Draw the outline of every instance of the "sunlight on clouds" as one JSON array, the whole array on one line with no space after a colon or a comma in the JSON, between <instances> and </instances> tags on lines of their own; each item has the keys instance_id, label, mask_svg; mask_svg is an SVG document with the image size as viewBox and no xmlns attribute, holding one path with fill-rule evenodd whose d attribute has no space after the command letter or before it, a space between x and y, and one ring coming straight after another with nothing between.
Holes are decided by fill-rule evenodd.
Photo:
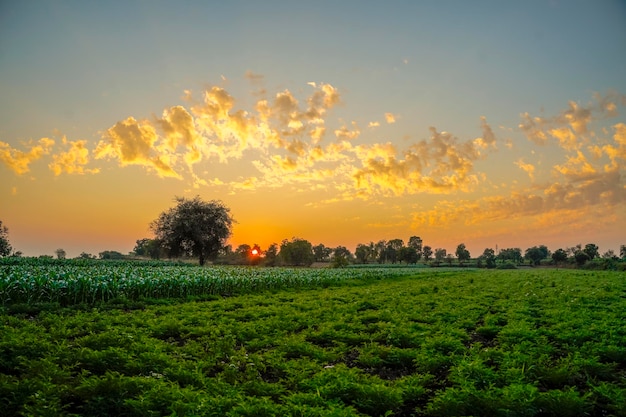
<instances>
[{"instance_id":1,"label":"sunlight on clouds","mask_svg":"<svg viewBox=\"0 0 626 417\"><path fill-rule=\"evenodd\" d=\"M98 144L94 153L96 159L111 158L119 160L120 166L135 165L143 166L153 170L161 177L167 177L182 178L179 174L175 172L169 164L170 157L166 155L156 155L153 150L154 145L158 138L154 127L147 122L140 123L131 116L125 120L117 123L106 131L103 139Z\"/></svg>"},{"instance_id":2,"label":"sunlight on clouds","mask_svg":"<svg viewBox=\"0 0 626 417\"><path fill-rule=\"evenodd\" d=\"M567 156L567 160L565 164L561 165L555 165L554 169L561 174L570 179L575 181L585 179L594 176L598 171L588 162L586 157L581 151L577 151L575 155Z\"/></svg>"},{"instance_id":3,"label":"sunlight on clouds","mask_svg":"<svg viewBox=\"0 0 626 417\"><path fill-rule=\"evenodd\" d=\"M559 141L559 145L564 149L569 150L574 150L579 148L580 144L577 139L577 137L572 130L568 127L561 127L548 130L548 133Z\"/></svg>"},{"instance_id":4,"label":"sunlight on clouds","mask_svg":"<svg viewBox=\"0 0 626 417\"><path fill-rule=\"evenodd\" d=\"M42 138L36 142L30 141L25 145L30 148L26 151L23 151L13 148L7 143L0 141L0 161L7 167L19 175L21 175L30 171L29 165L33 162L50 153L55 141L49 138Z\"/></svg>"},{"instance_id":5,"label":"sunlight on clouds","mask_svg":"<svg viewBox=\"0 0 626 417\"><path fill-rule=\"evenodd\" d=\"M594 133L589 131L589 125L594 121L609 117L614 117L618 115L617 108L615 101L619 101L626 106L626 96L613 92L609 92L605 96L594 94L595 102L590 102L584 107L573 101L568 102L568 108L557 115L552 117L531 117L528 112L521 115L522 120L518 127L531 141L538 145L544 145L548 143L549 135L555 138L561 147L567 150L575 150L589 136L594 136Z\"/></svg>"},{"instance_id":6,"label":"sunlight on clouds","mask_svg":"<svg viewBox=\"0 0 626 417\"><path fill-rule=\"evenodd\" d=\"M496 137L490 125L488 124L485 116L481 116L480 119L481 120L482 136L478 138L474 141L477 146L484 149L491 147L496 148Z\"/></svg>"},{"instance_id":7,"label":"sunlight on clouds","mask_svg":"<svg viewBox=\"0 0 626 417\"><path fill-rule=\"evenodd\" d=\"M52 155L53 162L49 164L49 168L54 172L55 176L59 176L63 173L72 174L79 174L81 175L87 173L94 174L99 172L99 169L85 169L85 165L89 164L89 151L86 146L87 140L69 141L64 136L62 139L62 144L69 147L69 150Z\"/></svg>"},{"instance_id":8,"label":"sunlight on clouds","mask_svg":"<svg viewBox=\"0 0 626 417\"><path fill-rule=\"evenodd\" d=\"M357 154L361 161L362 167L357 169L353 175L357 188L364 189L371 193L382 192L391 192L396 195L425 192L436 193L444 193L457 190L468 191L474 188L484 176L472 173L474 161L480 158L478 147L474 141L459 142L457 138L447 132L437 132L436 128L430 127L431 137L427 140L420 140L403 153L403 157L398 158L394 147L390 144L383 145L363 146L356 148Z\"/></svg>"},{"instance_id":9,"label":"sunlight on clouds","mask_svg":"<svg viewBox=\"0 0 626 417\"><path fill-rule=\"evenodd\" d=\"M602 147L602 151L610 158L611 162L611 169L619 169L623 168L623 164L626 159L626 124L622 123L618 123L613 126L615 132L613 136L613 139L616 145L616 147L610 144Z\"/></svg>"},{"instance_id":10,"label":"sunlight on clouds","mask_svg":"<svg viewBox=\"0 0 626 417\"><path fill-rule=\"evenodd\" d=\"M529 178L534 182L534 178L535 166L529 163L525 163L522 158L519 158L515 163L518 167L528 174Z\"/></svg>"},{"instance_id":11,"label":"sunlight on clouds","mask_svg":"<svg viewBox=\"0 0 626 417\"><path fill-rule=\"evenodd\" d=\"M480 116L479 131L462 139L431 126L422 139L399 142L408 132L394 132L395 136L380 142L373 135L387 134L400 126L386 126L397 121L393 113L383 113L386 123L351 121L331 117L331 110L342 101L338 89L329 84L309 82L311 93L299 98L288 88L274 93L256 92L248 109L239 108L240 102L222 87L212 86L199 93L196 102L192 91L184 90L185 105L175 105L164 109L160 115L144 121L129 117L108 128L91 151L86 140L69 141L65 137L55 153L53 140L46 138L29 143L23 152L0 141L0 161L18 175L29 172L29 164L45 155L50 155L48 166L55 175L97 173L98 169L86 169L92 159L113 161L122 167L137 165L158 176L185 179L187 189L209 188L227 193L283 188L286 192L305 193L316 189L328 193L320 200L302 203L310 207L360 200L371 202L382 196L393 198L429 194L474 193L472 197L440 201L408 217L416 228L446 229L457 226L470 227L486 222L539 222L551 220L567 222L567 213L580 207L607 215L626 203L623 169L626 158L626 123L616 123L607 127L597 126L600 122L618 115L619 106L626 102L620 94L594 95L594 101L586 105L570 102L557 115L536 117L524 112L517 130L501 127L511 135L523 133L530 142L514 148L526 151L526 157L512 156L513 140L497 138L485 116ZM516 166L530 178L531 184L523 187L520 172L512 179L497 178L500 158ZM251 82L261 82L264 76L248 72L244 77ZM527 162L529 156L543 161L541 165ZM222 164L223 171L206 168L216 163ZM326 132L335 137L324 143ZM218 178L208 172L224 172ZM537 147L549 146L545 152ZM359 130L365 123L369 129Z\"/></svg>"},{"instance_id":12,"label":"sunlight on clouds","mask_svg":"<svg viewBox=\"0 0 626 417\"><path fill-rule=\"evenodd\" d=\"M335 136L339 139L346 140L354 140L358 138L361 133L356 124L353 120L352 125L352 131L347 126L343 125L338 129L334 131Z\"/></svg>"}]
</instances>

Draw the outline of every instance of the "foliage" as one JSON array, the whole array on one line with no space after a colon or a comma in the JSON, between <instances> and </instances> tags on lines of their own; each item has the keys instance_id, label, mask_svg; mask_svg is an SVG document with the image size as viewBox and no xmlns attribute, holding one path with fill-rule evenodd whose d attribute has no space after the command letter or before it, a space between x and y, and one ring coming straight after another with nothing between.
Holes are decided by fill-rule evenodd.
<instances>
[{"instance_id":1,"label":"foliage","mask_svg":"<svg viewBox=\"0 0 626 417\"><path fill-rule=\"evenodd\" d=\"M411 246L402 247L399 252L399 260L408 264L415 264L419 261L420 256L415 247Z\"/></svg>"},{"instance_id":2,"label":"foliage","mask_svg":"<svg viewBox=\"0 0 626 417\"><path fill-rule=\"evenodd\" d=\"M12 248L12 247L9 242L8 235L8 227L7 227L3 225L1 219L0 221L0 257L8 256L11 254Z\"/></svg>"},{"instance_id":3,"label":"foliage","mask_svg":"<svg viewBox=\"0 0 626 417\"><path fill-rule=\"evenodd\" d=\"M370 241L370 244L358 244L355 250L355 255L357 263L366 264L370 262L370 260L374 260L376 257L376 252L374 243Z\"/></svg>"},{"instance_id":4,"label":"foliage","mask_svg":"<svg viewBox=\"0 0 626 417\"><path fill-rule=\"evenodd\" d=\"M109 250L98 253L99 259L110 260L120 260L125 259L125 256L121 253L117 251Z\"/></svg>"},{"instance_id":5,"label":"foliage","mask_svg":"<svg viewBox=\"0 0 626 417\"><path fill-rule=\"evenodd\" d=\"M326 247L325 245L320 243L319 245L313 246L314 260L316 262L324 262L329 260L329 258L333 251L333 249L331 248Z\"/></svg>"},{"instance_id":6,"label":"foliage","mask_svg":"<svg viewBox=\"0 0 626 417\"><path fill-rule=\"evenodd\" d=\"M314 261L313 247L311 243L304 239L296 238L292 238L292 241L285 240L281 243L279 255L283 263L290 266L310 266Z\"/></svg>"},{"instance_id":7,"label":"foliage","mask_svg":"<svg viewBox=\"0 0 626 417\"><path fill-rule=\"evenodd\" d=\"M351 253L346 247L342 246L338 246L333 250L332 255L331 266L335 268L341 268L346 266L352 261L353 257Z\"/></svg>"},{"instance_id":8,"label":"foliage","mask_svg":"<svg viewBox=\"0 0 626 417\"><path fill-rule=\"evenodd\" d=\"M51 259L44 262L20 262L0 268L0 306L21 303L57 303L64 306L81 304L92 305L120 298L132 301L159 298L182 298L239 294L283 288L303 288L332 285L347 279L400 276L415 273L414 269L407 268L354 270L308 269L292 269L288 268L272 269L220 267L204 268L156 263L146 263L122 261L84 261L74 260L62 261Z\"/></svg>"},{"instance_id":9,"label":"foliage","mask_svg":"<svg viewBox=\"0 0 626 417\"><path fill-rule=\"evenodd\" d=\"M266 266L275 266L277 265L278 255L278 246L276 243L272 243L265 252L263 263Z\"/></svg>"},{"instance_id":10,"label":"foliage","mask_svg":"<svg viewBox=\"0 0 626 417\"><path fill-rule=\"evenodd\" d=\"M527 259L531 261L533 265L539 265L541 260L546 259L549 255L549 249L544 245L539 246L534 246L530 248L526 249L524 256Z\"/></svg>"},{"instance_id":11,"label":"foliage","mask_svg":"<svg viewBox=\"0 0 626 417\"><path fill-rule=\"evenodd\" d=\"M170 257L178 257L182 255L188 255L198 257L200 265L204 265L206 260L216 257L230 235L233 221L229 210L222 202L214 200L205 202L198 195L192 199L176 197L177 206L161 213L157 219L149 225L159 241Z\"/></svg>"},{"instance_id":12,"label":"foliage","mask_svg":"<svg viewBox=\"0 0 626 417\"><path fill-rule=\"evenodd\" d=\"M155 239L143 238L144 239L137 240L135 248L133 249L133 253L138 256L144 256L149 257L152 259L160 259L164 255L162 246L159 240Z\"/></svg>"},{"instance_id":13,"label":"foliage","mask_svg":"<svg viewBox=\"0 0 626 417\"><path fill-rule=\"evenodd\" d=\"M494 249L490 248L485 248L482 255L481 255L480 259L485 261L486 265L484 265L488 268L495 268L496 266L496 257Z\"/></svg>"},{"instance_id":14,"label":"foliage","mask_svg":"<svg viewBox=\"0 0 626 417\"><path fill-rule=\"evenodd\" d=\"M264 416L287 415L328 416L537 416L622 415L626 405L626 334L621 329L626 301L623 297L626 285L620 273L570 270L454 271L407 268L360 268L342 270L218 268L232 274L269 272L286 276L311 273L354 274L352 279L338 279L332 287L284 288L238 296L206 298L202 301L133 304L124 298L113 299L97 308L61 308L53 303L29 310L29 305L13 305L0 316L0 395L3 415L44 415L67 416L149 415ZM385 271L413 270L412 275L385 275ZM186 267L189 274L214 268Z\"/></svg>"},{"instance_id":15,"label":"foliage","mask_svg":"<svg viewBox=\"0 0 626 417\"><path fill-rule=\"evenodd\" d=\"M423 257L426 262L430 261L431 258L433 254L432 248L429 246L424 246L422 250Z\"/></svg>"},{"instance_id":16,"label":"foliage","mask_svg":"<svg viewBox=\"0 0 626 417\"><path fill-rule=\"evenodd\" d=\"M446 249L442 248L437 248L434 253L435 259L436 264L439 265L440 262L446 258L447 254L447 253Z\"/></svg>"},{"instance_id":17,"label":"foliage","mask_svg":"<svg viewBox=\"0 0 626 417\"><path fill-rule=\"evenodd\" d=\"M578 266L581 266L591 259L587 252L580 250L581 251L577 251L574 255L574 258Z\"/></svg>"},{"instance_id":18,"label":"foliage","mask_svg":"<svg viewBox=\"0 0 626 417\"><path fill-rule=\"evenodd\" d=\"M463 243L462 243L457 246L455 253L459 261L460 265L463 265L463 262L466 261L470 260L470 253L466 248L465 244Z\"/></svg>"},{"instance_id":19,"label":"foliage","mask_svg":"<svg viewBox=\"0 0 626 417\"><path fill-rule=\"evenodd\" d=\"M59 248L55 250L55 252L57 259L66 259L66 252L64 249L60 248Z\"/></svg>"},{"instance_id":20,"label":"foliage","mask_svg":"<svg viewBox=\"0 0 626 417\"><path fill-rule=\"evenodd\" d=\"M597 245L590 243L586 244L584 249L583 250L588 256L591 261L595 258L600 256L599 253L599 249Z\"/></svg>"},{"instance_id":21,"label":"foliage","mask_svg":"<svg viewBox=\"0 0 626 417\"><path fill-rule=\"evenodd\" d=\"M523 261L522 252L520 248L507 248L502 250L497 254L497 258L502 261L505 262L509 261L515 264L519 264Z\"/></svg>"},{"instance_id":22,"label":"foliage","mask_svg":"<svg viewBox=\"0 0 626 417\"><path fill-rule=\"evenodd\" d=\"M560 248L553 252L551 256L556 265L562 264L567 261L568 257L566 251Z\"/></svg>"}]
</instances>

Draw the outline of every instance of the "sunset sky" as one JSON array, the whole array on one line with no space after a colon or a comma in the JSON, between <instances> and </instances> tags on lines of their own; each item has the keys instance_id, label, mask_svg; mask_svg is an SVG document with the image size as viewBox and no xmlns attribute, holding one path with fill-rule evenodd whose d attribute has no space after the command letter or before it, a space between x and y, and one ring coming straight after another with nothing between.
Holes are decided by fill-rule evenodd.
<instances>
[{"instance_id":1,"label":"sunset sky","mask_svg":"<svg viewBox=\"0 0 626 417\"><path fill-rule=\"evenodd\" d=\"M62 247L69 257L106 250L131 251L137 239L150 236L149 223L174 204L174 196L223 200L237 222L229 243L267 245L295 236L328 246L346 245L352 252L358 243L421 236L426 245L451 251L464 242L474 258L486 248L527 247L544 244L552 249L596 242L601 253L626 243L626 3L622 1L555 0L509 1L128 1L102 2L66 1L17 1L0 3L0 220L8 227L11 246L29 256L49 254Z\"/></svg>"}]
</instances>

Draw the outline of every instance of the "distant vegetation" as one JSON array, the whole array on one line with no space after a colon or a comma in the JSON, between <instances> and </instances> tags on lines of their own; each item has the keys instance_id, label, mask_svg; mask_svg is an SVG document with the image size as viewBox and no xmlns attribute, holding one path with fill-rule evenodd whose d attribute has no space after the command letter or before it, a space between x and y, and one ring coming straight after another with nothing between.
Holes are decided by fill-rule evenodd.
<instances>
[{"instance_id":1,"label":"distant vegetation","mask_svg":"<svg viewBox=\"0 0 626 417\"><path fill-rule=\"evenodd\" d=\"M285 239L279 244L273 243L265 251L257 244L242 244L233 250L232 245L226 245L234 221L228 208L220 201L204 201L198 196L191 199L175 198L176 206L163 212L150 225L155 237L138 239L132 253L127 255L111 250L101 252L96 256L84 252L79 255L79 259L123 260L134 259L167 259L188 260L197 259L201 266L208 261L220 265L303 266L310 266L315 263L338 268L362 264L392 265L396 264L413 265L421 264L434 267L449 266L511 269L526 265L597 269L626 270L626 245L621 245L619 254L609 250L600 255L599 247L592 243L565 248L559 248L552 252L544 245L529 247L524 251L520 248L485 248L481 254L472 256L464 243L460 243L453 253L442 248L425 245L420 236L410 236L406 244L401 238L358 244L353 252L343 246L332 248L321 243L316 245L304 239L295 237L290 240ZM0 223L0 257L21 257L21 252L13 252L8 237L8 228ZM55 251L57 259L66 259L66 251L60 248Z\"/></svg>"}]
</instances>

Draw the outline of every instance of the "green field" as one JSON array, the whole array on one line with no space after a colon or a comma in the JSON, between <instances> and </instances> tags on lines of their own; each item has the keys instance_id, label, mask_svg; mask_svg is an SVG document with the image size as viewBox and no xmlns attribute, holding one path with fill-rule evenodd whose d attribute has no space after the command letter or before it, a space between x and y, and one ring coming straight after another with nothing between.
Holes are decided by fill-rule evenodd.
<instances>
[{"instance_id":1,"label":"green field","mask_svg":"<svg viewBox=\"0 0 626 417\"><path fill-rule=\"evenodd\" d=\"M544 269L496 271L398 268L333 270L327 269L209 268L115 264L87 265L2 266L0 270L1 333L0 348L0 415L13 416L159 416L163 415L250 416L585 416L626 416L626 278L625 273Z\"/></svg>"}]
</instances>

